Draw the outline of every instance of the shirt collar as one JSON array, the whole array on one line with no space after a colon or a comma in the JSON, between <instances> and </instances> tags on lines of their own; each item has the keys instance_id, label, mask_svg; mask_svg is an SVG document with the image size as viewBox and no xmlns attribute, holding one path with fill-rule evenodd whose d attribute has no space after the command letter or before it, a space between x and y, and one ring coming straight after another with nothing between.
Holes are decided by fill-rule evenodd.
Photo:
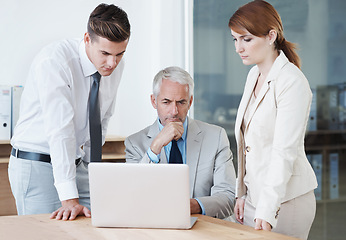
<instances>
[{"instance_id":1,"label":"shirt collar","mask_svg":"<svg viewBox=\"0 0 346 240\"><path fill-rule=\"evenodd\" d=\"M187 132L188 118L187 116L183 124L184 130L184 132L181 138L184 142L186 139ZM158 117L157 119L159 127L160 132L164 127L160 122L160 120Z\"/></svg>"},{"instance_id":2,"label":"shirt collar","mask_svg":"<svg viewBox=\"0 0 346 240\"><path fill-rule=\"evenodd\" d=\"M94 74L97 70L93 63L92 63L88 57L86 52L85 45L84 41L82 40L79 47L79 53L81 65L84 76L85 77L92 76L90 75Z\"/></svg>"}]
</instances>

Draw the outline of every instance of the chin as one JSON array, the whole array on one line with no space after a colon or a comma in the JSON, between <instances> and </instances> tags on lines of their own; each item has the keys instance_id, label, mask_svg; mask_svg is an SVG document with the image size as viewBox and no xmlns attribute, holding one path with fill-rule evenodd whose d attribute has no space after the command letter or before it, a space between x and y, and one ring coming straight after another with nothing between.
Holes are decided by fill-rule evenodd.
<instances>
[{"instance_id":1,"label":"chin","mask_svg":"<svg viewBox=\"0 0 346 240\"><path fill-rule=\"evenodd\" d=\"M109 70L100 69L99 72L102 76L108 76L112 74L115 69L116 68Z\"/></svg>"},{"instance_id":2,"label":"chin","mask_svg":"<svg viewBox=\"0 0 346 240\"><path fill-rule=\"evenodd\" d=\"M99 73L101 74L101 75L105 77L111 75L111 73L114 71L108 72L110 71L104 71Z\"/></svg>"},{"instance_id":3,"label":"chin","mask_svg":"<svg viewBox=\"0 0 346 240\"><path fill-rule=\"evenodd\" d=\"M243 60L243 64L246 65L253 65L255 63L252 63L246 60Z\"/></svg>"}]
</instances>

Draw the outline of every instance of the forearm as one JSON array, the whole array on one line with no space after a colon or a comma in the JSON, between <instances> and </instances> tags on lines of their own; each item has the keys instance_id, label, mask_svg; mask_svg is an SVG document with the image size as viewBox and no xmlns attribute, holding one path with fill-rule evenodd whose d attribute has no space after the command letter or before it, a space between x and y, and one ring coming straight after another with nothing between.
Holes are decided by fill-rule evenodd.
<instances>
[{"instance_id":1,"label":"forearm","mask_svg":"<svg viewBox=\"0 0 346 240\"><path fill-rule=\"evenodd\" d=\"M205 215L222 219L232 215L234 206L234 201L227 196L231 193L222 192L224 193L218 193L212 196L200 197L198 197L198 200L203 204L205 211Z\"/></svg>"}]
</instances>

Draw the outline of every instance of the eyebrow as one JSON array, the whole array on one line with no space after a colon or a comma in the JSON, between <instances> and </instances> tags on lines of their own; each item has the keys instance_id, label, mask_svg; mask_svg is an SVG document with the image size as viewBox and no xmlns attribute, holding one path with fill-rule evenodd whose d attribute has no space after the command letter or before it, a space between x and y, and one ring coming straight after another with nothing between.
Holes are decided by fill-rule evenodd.
<instances>
[{"instance_id":1,"label":"eyebrow","mask_svg":"<svg viewBox=\"0 0 346 240\"><path fill-rule=\"evenodd\" d=\"M181 102L179 103L186 102L188 101L185 99L180 99L182 100L177 100L174 102ZM160 101L166 101L173 102L173 100L166 98L164 98Z\"/></svg>"},{"instance_id":2,"label":"eyebrow","mask_svg":"<svg viewBox=\"0 0 346 240\"><path fill-rule=\"evenodd\" d=\"M251 37L251 35L250 34L247 34L239 36L239 38ZM234 38L235 38L233 35L231 36Z\"/></svg>"},{"instance_id":3,"label":"eyebrow","mask_svg":"<svg viewBox=\"0 0 346 240\"><path fill-rule=\"evenodd\" d=\"M125 53L125 50L121 52L115 55L117 56L121 55Z\"/></svg>"},{"instance_id":4,"label":"eyebrow","mask_svg":"<svg viewBox=\"0 0 346 240\"><path fill-rule=\"evenodd\" d=\"M104 50L100 50L101 52L108 55L112 55L112 54ZM121 55L125 53L125 50L121 52L115 55L117 56Z\"/></svg>"}]
</instances>

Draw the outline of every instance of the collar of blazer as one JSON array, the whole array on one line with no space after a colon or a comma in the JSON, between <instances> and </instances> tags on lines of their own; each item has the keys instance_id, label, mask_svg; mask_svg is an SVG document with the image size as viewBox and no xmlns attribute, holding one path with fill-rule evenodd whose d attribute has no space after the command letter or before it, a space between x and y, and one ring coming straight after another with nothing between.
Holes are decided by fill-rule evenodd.
<instances>
[{"instance_id":1,"label":"collar of blazer","mask_svg":"<svg viewBox=\"0 0 346 240\"><path fill-rule=\"evenodd\" d=\"M257 80L259 74L259 70L257 66L254 66L250 71L248 75L246 83L244 88L244 92L239 106L236 120L235 129L235 136L237 139L237 143L240 138L241 131L241 126L244 115ZM256 107L254 107L249 115L250 119L245 129L247 129L255 112L270 88L271 84L276 81L279 75L282 68L289 62L287 58L281 49L279 55L274 62L265 81L254 103Z\"/></svg>"},{"instance_id":2,"label":"collar of blazer","mask_svg":"<svg viewBox=\"0 0 346 240\"><path fill-rule=\"evenodd\" d=\"M191 198L193 195L193 191L195 183L196 177L197 167L199 162L201 149L204 135L202 129L199 127L198 122L193 119L188 117L188 123L186 141L186 162L189 167L190 188ZM159 131L158 121L156 120L150 127L147 136L150 139L155 137L158 135ZM167 159L166 157L164 148L162 148L161 153L161 163L167 163Z\"/></svg>"}]
</instances>

